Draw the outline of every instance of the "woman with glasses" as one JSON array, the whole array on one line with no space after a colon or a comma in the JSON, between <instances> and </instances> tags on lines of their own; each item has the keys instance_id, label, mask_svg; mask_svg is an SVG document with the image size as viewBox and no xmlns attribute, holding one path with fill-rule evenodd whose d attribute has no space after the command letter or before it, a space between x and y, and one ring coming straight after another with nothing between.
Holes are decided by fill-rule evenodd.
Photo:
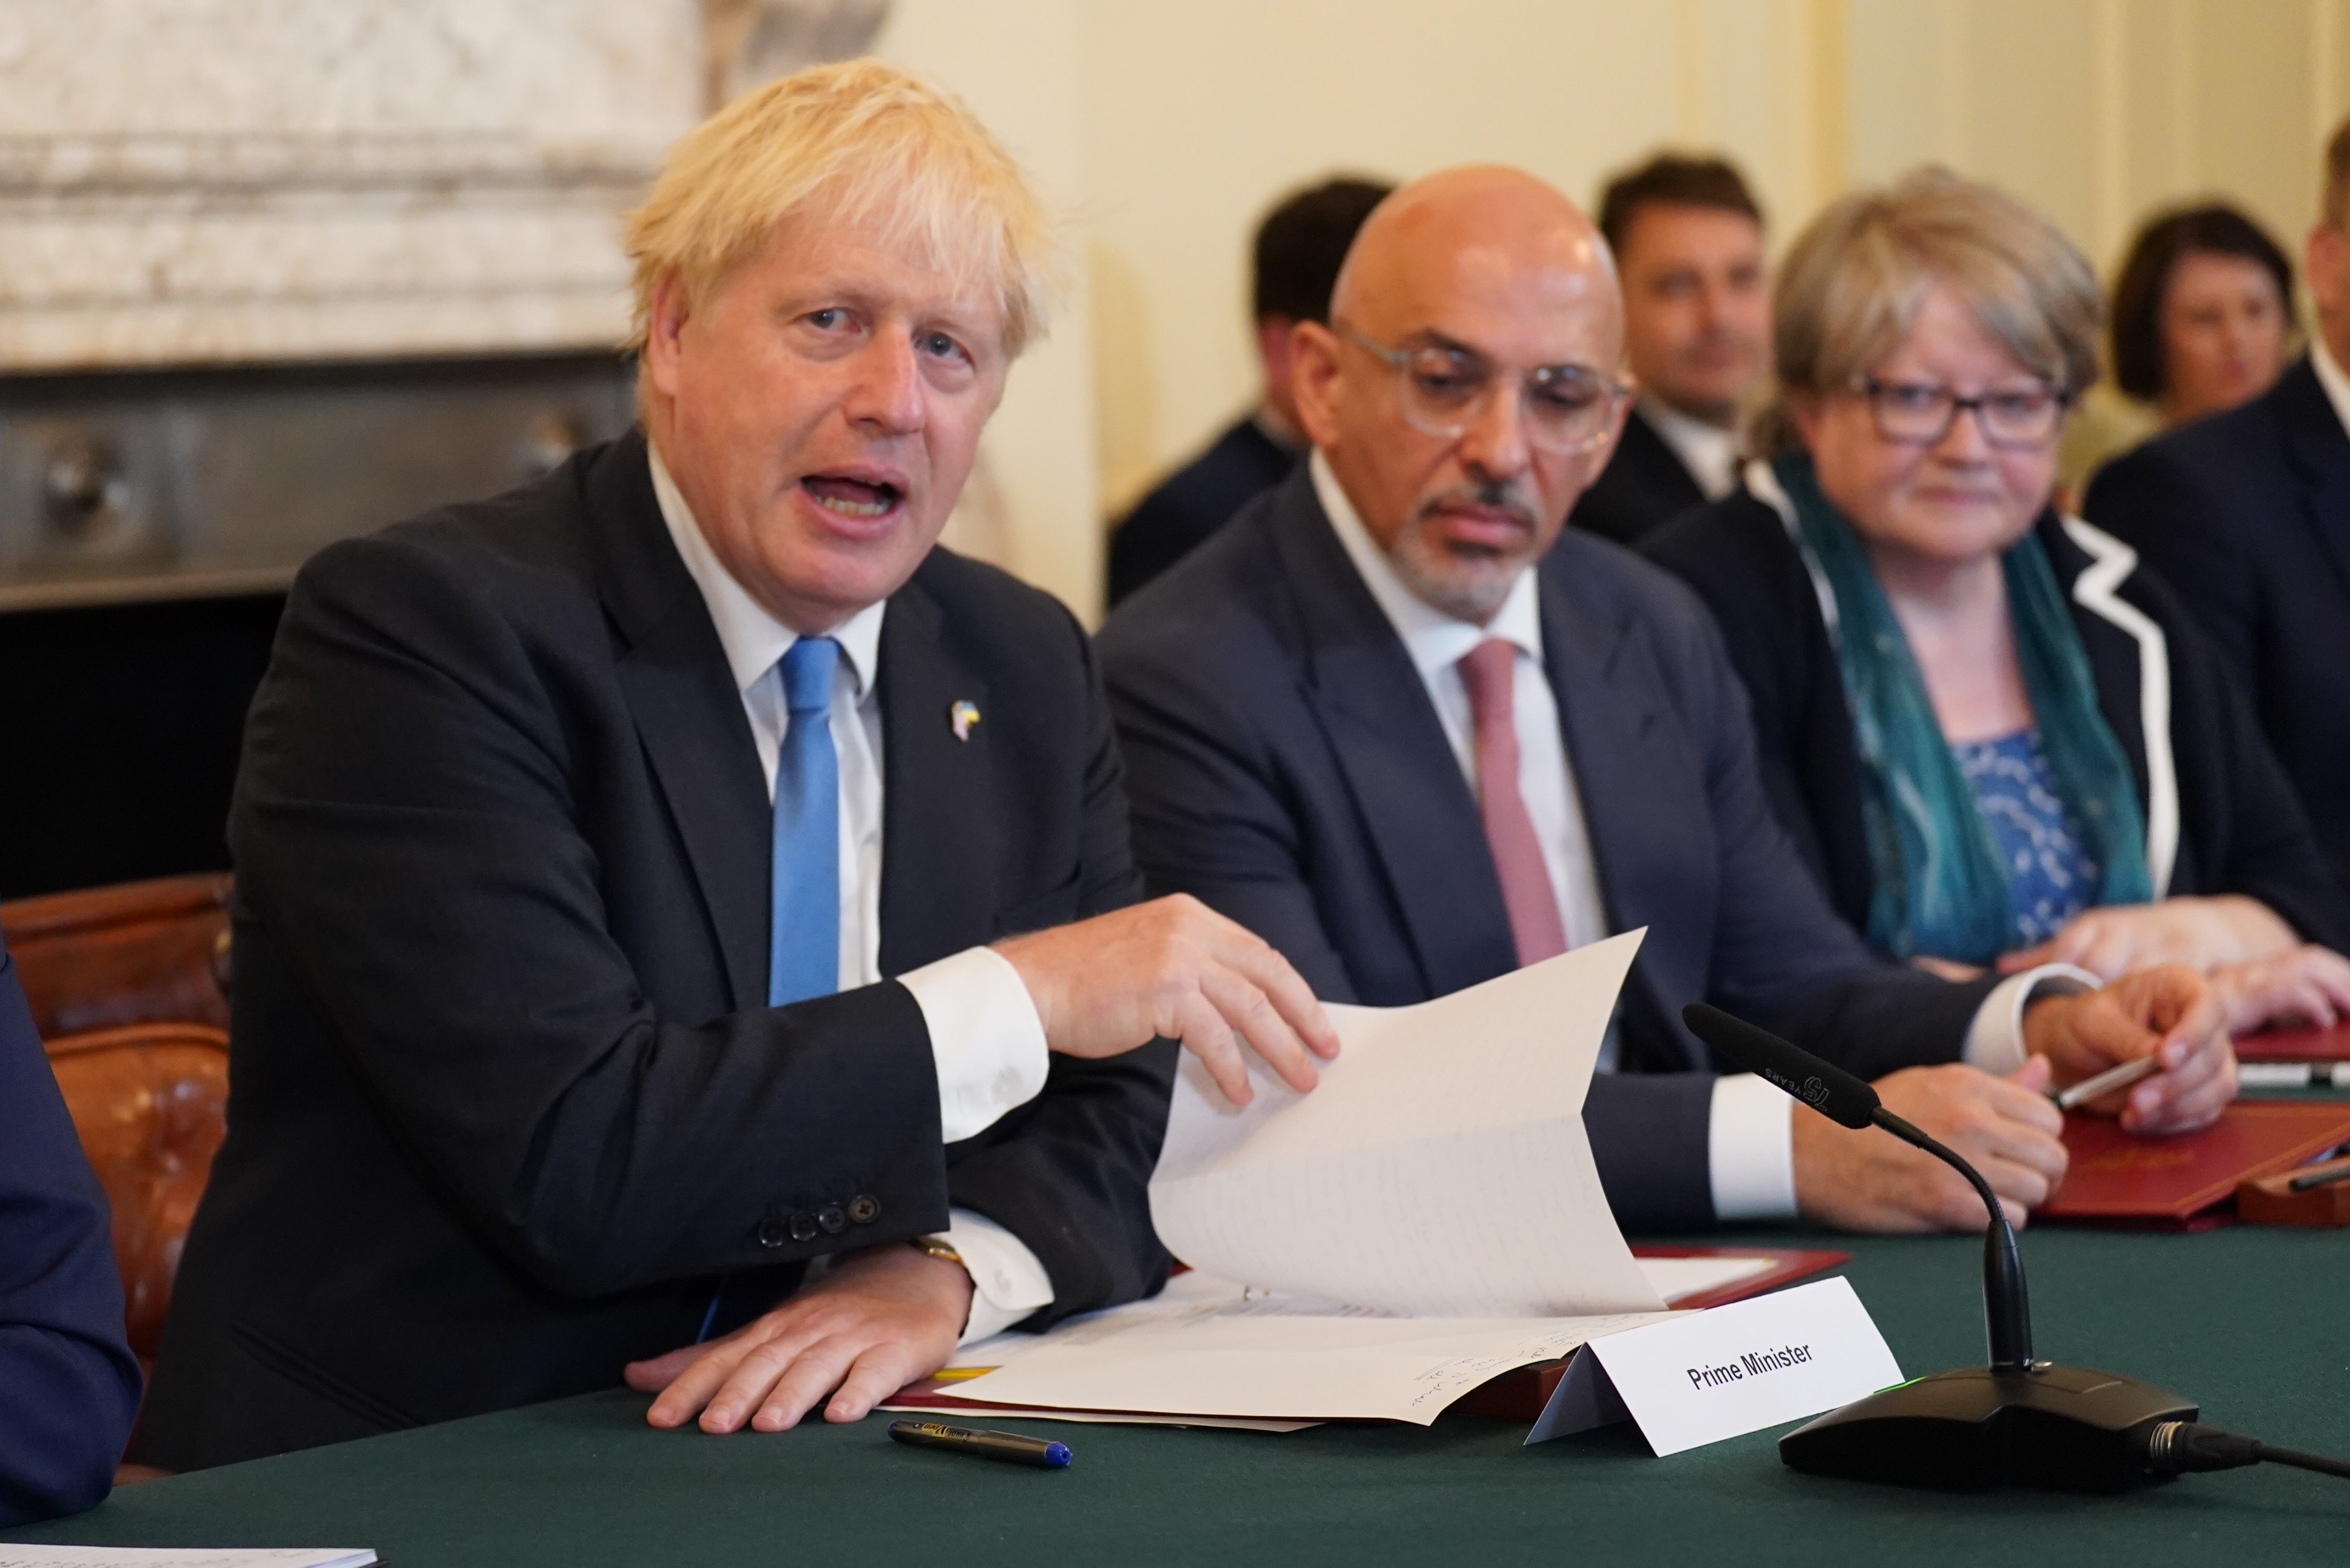
<instances>
[{"instance_id":1,"label":"woman with glasses","mask_svg":"<svg viewBox=\"0 0 2350 1568\"><path fill-rule=\"evenodd\" d=\"M1936 170L1834 203L1795 244L1782 270L1773 310L1779 398L1762 425L1743 490L1653 536L1648 553L1689 581L1712 607L1750 695L1771 802L1846 916L1881 952L1945 972L2070 961L2106 979L2153 962L2181 961L2221 974L2239 1030L2278 1016L2350 1014L2350 965L2333 953L2350 920L2291 788L2211 652L2172 595L2116 539L2050 508L2057 441L2068 407L2095 376L2101 302L2090 267L2052 223L2006 194Z\"/></svg>"}]
</instances>

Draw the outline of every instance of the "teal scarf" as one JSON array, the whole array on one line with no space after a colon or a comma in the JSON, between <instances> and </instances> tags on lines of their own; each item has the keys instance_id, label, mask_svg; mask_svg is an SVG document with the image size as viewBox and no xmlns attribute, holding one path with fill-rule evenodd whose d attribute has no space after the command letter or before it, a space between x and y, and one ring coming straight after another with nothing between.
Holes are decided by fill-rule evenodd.
<instances>
[{"instance_id":1,"label":"teal scarf","mask_svg":"<svg viewBox=\"0 0 2350 1568\"><path fill-rule=\"evenodd\" d=\"M1825 577L1835 605L1838 662L1859 753L1864 826L1875 877L1866 935L1873 947L1901 959L1923 953L1981 965L2021 945L2005 866L1967 780L1942 732L1908 645L1857 535L1819 488L1809 455L1797 452L1777 459L1773 470L1794 505L1802 545ZM2141 807L2125 753L2099 711L2087 662L2047 555L2034 534L2028 534L2002 556L2009 611L2042 753L2102 875L2099 904L2143 903L2152 897Z\"/></svg>"}]
</instances>

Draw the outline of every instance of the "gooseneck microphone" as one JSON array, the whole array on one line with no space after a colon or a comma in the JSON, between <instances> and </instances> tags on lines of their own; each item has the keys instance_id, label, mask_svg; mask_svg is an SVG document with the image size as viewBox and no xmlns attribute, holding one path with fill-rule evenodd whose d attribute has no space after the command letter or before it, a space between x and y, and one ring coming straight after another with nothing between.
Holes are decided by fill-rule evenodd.
<instances>
[{"instance_id":1,"label":"gooseneck microphone","mask_svg":"<svg viewBox=\"0 0 2350 1568\"><path fill-rule=\"evenodd\" d=\"M1966 1160L1920 1129L1884 1107L1876 1090L1862 1079L1769 1033L1702 1002L1686 1006L1683 1019L1698 1038L1732 1064L1755 1074L1840 1125L1857 1130L1875 1125L1950 1165L1971 1185L1987 1210L1983 1297L1990 1365L1996 1368L2025 1369L2033 1363L2027 1290L2014 1232L1999 1200L1984 1178Z\"/></svg>"},{"instance_id":2,"label":"gooseneck microphone","mask_svg":"<svg viewBox=\"0 0 2350 1568\"><path fill-rule=\"evenodd\" d=\"M2093 1491L2119 1491L2154 1478L2271 1461L2350 1479L2350 1464L2280 1448L2198 1423L2196 1405L2142 1380L2033 1360L2025 1282L2014 1233L1993 1190L1967 1160L1885 1107L1874 1088L1855 1075L1725 1012L1699 1002L1683 1009L1690 1032L1719 1054L1847 1128L1880 1127L1947 1163L1967 1179L1987 1208L1983 1298L1991 1365L1916 1378L1824 1415L1780 1439L1783 1462L1806 1472L1947 1489L2024 1485Z\"/></svg>"}]
</instances>

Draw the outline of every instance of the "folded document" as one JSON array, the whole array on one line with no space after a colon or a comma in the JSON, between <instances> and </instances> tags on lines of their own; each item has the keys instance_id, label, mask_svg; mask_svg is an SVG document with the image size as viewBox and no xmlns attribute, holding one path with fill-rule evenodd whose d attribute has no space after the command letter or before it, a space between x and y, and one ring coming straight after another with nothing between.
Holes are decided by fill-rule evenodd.
<instances>
[{"instance_id":1,"label":"folded document","mask_svg":"<svg viewBox=\"0 0 2350 1568\"><path fill-rule=\"evenodd\" d=\"M1228 1103L1195 1060L1184 1059L1150 1195L1155 1226L1170 1249L1194 1267L1157 1298L1073 1321L955 1392L969 1403L1278 1419L1383 1417L1426 1423L1459 1397L1510 1368L1565 1355L1591 1337L1651 1320L1666 1304L1625 1243L1601 1189L1580 1115L1599 1045L1642 933L1609 939L1428 1004L1390 1010L1331 1007L1343 1048L1315 1091L1300 1096L1259 1067L1249 1106Z\"/></svg>"}]
</instances>

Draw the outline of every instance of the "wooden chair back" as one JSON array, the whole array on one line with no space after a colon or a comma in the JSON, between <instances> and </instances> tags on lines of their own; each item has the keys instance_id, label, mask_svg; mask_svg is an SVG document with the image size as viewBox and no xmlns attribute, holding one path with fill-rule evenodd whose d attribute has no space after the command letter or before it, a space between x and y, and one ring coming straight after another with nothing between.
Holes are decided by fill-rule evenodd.
<instances>
[{"instance_id":1,"label":"wooden chair back","mask_svg":"<svg viewBox=\"0 0 2350 1568\"><path fill-rule=\"evenodd\" d=\"M227 1027L228 900L233 880L227 874L202 874L43 896L0 903L0 931L14 956L39 1034L45 1039L147 1022L194 1023Z\"/></svg>"}]
</instances>

